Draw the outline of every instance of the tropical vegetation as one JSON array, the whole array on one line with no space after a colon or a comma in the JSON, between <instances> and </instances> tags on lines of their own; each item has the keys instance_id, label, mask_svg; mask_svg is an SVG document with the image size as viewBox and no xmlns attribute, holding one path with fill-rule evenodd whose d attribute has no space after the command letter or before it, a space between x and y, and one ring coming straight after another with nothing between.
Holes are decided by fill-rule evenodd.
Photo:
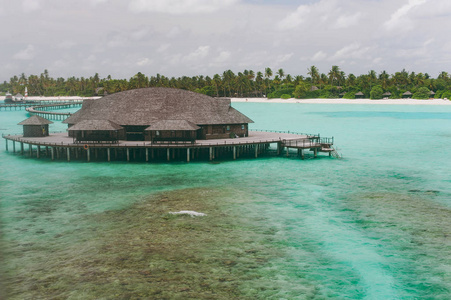
<instances>
[{"instance_id":1,"label":"tropical vegetation","mask_svg":"<svg viewBox=\"0 0 451 300\"><path fill-rule=\"evenodd\" d=\"M52 78L47 70L39 75L31 75L27 76L23 73L19 76L14 76L0 84L0 92L23 93L27 86L29 96L90 96L110 94L131 89L149 87L167 87L183 89L197 92L216 97L237 97L300 98L355 98L357 93L363 93L363 97L372 99L413 97L417 99L440 98L451 98L451 75L443 71L435 78L426 73L408 72L404 70L389 75L385 70L378 74L373 70L361 75L347 74L338 66L334 66L326 73L321 73L316 66L311 66L306 71L306 76L299 75L293 76L280 69L275 72L268 67L261 71L246 70L236 73L231 70L227 70L222 73L211 76L200 75L196 76L168 77L158 74L149 77L140 72L128 79L114 79L109 75L105 78L100 78L99 74L89 77Z\"/></svg>"}]
</instances>

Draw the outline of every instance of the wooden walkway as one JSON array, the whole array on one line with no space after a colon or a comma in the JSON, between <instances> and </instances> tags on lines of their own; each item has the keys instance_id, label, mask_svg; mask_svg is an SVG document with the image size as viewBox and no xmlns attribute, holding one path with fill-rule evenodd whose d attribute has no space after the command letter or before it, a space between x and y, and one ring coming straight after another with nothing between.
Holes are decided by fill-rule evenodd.
<instances>
[{"instance_id":1,"label":"wooden walkway","mask_svg":"<svg viewBox=\"0 0 451 300\"><path fill-rule=\"evenodd\" d=\"M9 142L12 142L12 152L24 155L27 151L30 157L40 158L43 154L53 160L62 158L70 161L75 158L91 161L93 154L96 159L111 161L114 155L114 160L140 161L167 160L165 161L180 160L190 161L195 160L236 159L244 156L257 158L262 155L271 153L278 155L292 156L289 149L296 149L299 157L304 158L304 148L313 152L313 157L317 157L317 153L323 148L323 139L318 136L276 132L251 131L249 137L211 140L197 140L193 143L180 142L164 143L153 143L149 141L120 141L113 143L80 144L74 142L73 138L69 137L66 132L54 133L47 137L27 138L20 135L2 135L6 142L6 151L10 151ZM275 145L276 151L271 150L271 145ZM29 149L25 152L25 144ZM16 150L16 143L20 145ZM286 152L282 151L286 148Z\"/></svg>"},{"instance_id":2,"label":"wooden walkway","mask_svg":"<svg viewBox=\"0 0 451 300\"><path fill-rule=\"evenodd\" d=\"M29 102L31 103L10 103L0 104L0 111L11 111L22 110L31 107L36 107L44 105L53 104L77 104L81 105L82 104L82 100L33 100Z\"/></svg>"},{"instance_id":3,"label":"wooden walkway","mask_svg":"<svg viewBox=\"0 0 451 300\"><path fill-rule=\"evenodd\" d=\"M83 102L69 102L67 103L59 103L39 105L36 105L26 108L26 111L33 115L37 115L45 118L50 120L64 120L70 116L71 116L71 113L67 112L52 112L47 110L58 109L69 108L81 106Z\"/></svg>"}]
</instances>

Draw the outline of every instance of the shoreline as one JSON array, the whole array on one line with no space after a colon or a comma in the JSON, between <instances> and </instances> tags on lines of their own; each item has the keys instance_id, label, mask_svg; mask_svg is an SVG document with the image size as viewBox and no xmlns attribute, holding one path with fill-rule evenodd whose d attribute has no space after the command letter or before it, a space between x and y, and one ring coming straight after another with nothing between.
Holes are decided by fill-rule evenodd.
<instances>
[{"instance_id":1,"label":"shoreline","mask_svg":"<svg viewBox=\"0 0 451 300\"><path fill-rule=\"evenodd\" d=\"M451 105L451 101L443 99L430 99L426 100L408 99L382 99L378 100L362 99L325 99L321 98L313 99L297 99L293 98L287 99L275 98L271 99L263 98L231 98L231 102L241 102L264 103L296 103L303 104L301 103L310 104L364 104L387 105Z\"/></svg>"},{"instance_id":2,"label":"shoreline","mask_svg":"<svg viewBox=\"0 0 451 300\"><path fill-rule=\"evenodd\" d=\"M386 105L451 105L451 101L446 99L429 99L425 100L409 99L382 99L378 100L362 99L345 99L341 98L335 99L331 98L301 99L292 98L288 99L275 98L271 99L265 98L230 98L232 102L240 102L263 103L276 103L321 104L363 104ZM28 100L38 101L61 100L59 101L72 100L96 99L101 98L97 96L93 97L65 96L66 97L49 97L29 96ZM0 96L0 101L4 100L5 96Z\"/></svg>"}]
</instances>

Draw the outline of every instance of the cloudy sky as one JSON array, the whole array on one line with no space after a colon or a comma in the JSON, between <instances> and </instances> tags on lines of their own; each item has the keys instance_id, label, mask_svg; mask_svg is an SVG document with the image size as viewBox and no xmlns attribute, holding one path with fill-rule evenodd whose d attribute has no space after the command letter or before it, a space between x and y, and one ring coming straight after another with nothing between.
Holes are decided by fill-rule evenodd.
<instances>
[{"instance_id":1,"label":"cloudy sky","mask_svg":"<svg viewBox=\"0 0 451 300\"><path fill-rule=\"evenodd\" d=\"M347 73L363 74L372 69L379 73L383 70L392 73L403 70L427 73L435 77L442 71L451 72L451 44L449 24L451 17L451 0L445 0L74 0L0 0L0 16L2 23L0 34L0 81L9 80L13 75L42 73L47 68L52 77L89 77L98 72L101 77L129 78L139 71L149 76L159 73L170 77L220 74L228 68L235 72L251 69L256 72L270 66L274 71L282 67L286 74L306 75L308 66L316 65L322 73L327 73L334 64Z\"/></svg>"}]
</instances>

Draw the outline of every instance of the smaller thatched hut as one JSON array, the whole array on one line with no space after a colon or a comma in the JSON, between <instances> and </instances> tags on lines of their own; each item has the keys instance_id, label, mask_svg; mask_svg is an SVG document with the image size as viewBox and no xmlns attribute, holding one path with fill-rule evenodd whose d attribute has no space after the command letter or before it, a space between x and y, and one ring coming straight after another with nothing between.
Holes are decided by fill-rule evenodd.
<instances>
[{"instance_id":1,"label":"smaller thatched hut","mask_svg":"<svg viewBox=\"0 0 451 300\"><path fill-rule=\"evenodd\" d=\"M193 142L196 140L200 127L193 123L185 120L161 120L152 124L152 125L145 129L145 140L149 140L153 142L164 141L188 141Z\"/></svg>"},{"instance_id":2,"label":"smaller thatched hut","mask_svg":"<svg viewBox=\"0 0 451 300\"><path fill-rule=\"evenodd\" d=\"M411 98L413 94L409 91L407 91L402 94L402 98Z\"/></svg>"},{"instance_id":3,"label":"smaller thatched hut","mask_svg":"<svg viewBox=\"0 0 451 300\"><path fill-rule=\"evenodd\" d=\"M385 99L389 98L392 94L393 93L386 91L388 92L383 93L382 95L384 99Z\"/></svg>"},{"instance_id":4,"label":"smaller thatched hut","mask_svg":"<svg viewBox=\"0 0 451 300\"><path fill-rule=\"evenodd\" d=\"M359 92L355 94L355 98L357 99L360 98L364 98L364 94L360 91Z\"/></svg>"},{"instance_id":5,"label":"smaller thatched hut","mask_svg":"<svg viewBox=\"0 0 451 300\"><path fill-rule=\"evenodd\" d=\"M434 98L436 93L435 92L431 90L429 93L430 97L430 98Z\"/></svg>"},{"instance_id":6,"label":"smaller thatched hut","mask_svg":"<svg viewBox=\"0 0 451 300\"><path fill-rule=\"evenodd\" d=\"M318 90L318 87L316 86L311 86L310 91L312 92Z\"/></svg>"},{"instance_id":7,"label":"smaller thatched hut","mask_svg":"<svg viewBox=\"0 0 451 300\"><path fill-rule=\"evenodd\" d=\"M17 124L19 125L23 125L23 136L26 137L44 137L49 135L49 124L53 124L53 122L46 119L42 117L35 115L33 115L27 119Z\"/></svg>"},{"instance_id":8,"label":"smaller thatched hut","mask_svg":"<svg viewBox=\"0 0 451 300\"><path fill-rule=\"evenodd\" d=\"M24 100L24 96L21 94L19 93L14 96L15 100L16 101L20 101Z\"/></svg>"},{"instance_id":9,"label":"smaller thatched hut","mask_svg":"<svg viewBox=\"0 0 451 300\"><path fill-rule=\"evenodd\" d=\"M120 139L123 139L125 135L125 129L121 126L111 121L107 120L83 120L78 123L68 128L69 136L73 137L75 142L79 143L98 142L116 142Z\"/></svg>"}]
</instances>

